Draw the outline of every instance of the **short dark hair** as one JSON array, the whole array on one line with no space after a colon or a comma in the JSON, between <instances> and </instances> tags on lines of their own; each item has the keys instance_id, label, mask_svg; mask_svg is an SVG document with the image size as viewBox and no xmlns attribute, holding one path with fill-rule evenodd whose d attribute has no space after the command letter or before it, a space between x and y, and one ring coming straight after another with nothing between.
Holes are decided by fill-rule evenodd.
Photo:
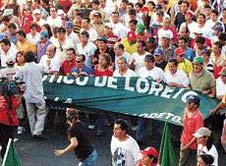
<instances>
[{"instance_id":1,"label":"short dark hair","mask_svg":"<svg viewBox=\"0 0 226 166\"><path fill-rule=\"evenodd\" d=\"M226 33L221 33L218 38L220 39L218 40L225 42L226 40Z\"/></svg>"},{"instance_id":2,"label":"short dark hair","mask_svg":"<svg viewBox=\"0 0 226 166\"><path fill-rule=\"evenodd\" d=\"M29 52L25 52L24 55L25 60L27 63L35 61L35 54L31 51L27 51Z\"/></svg>"},{"instance_id":3,"label":"short dark hair","mask_svg":"<svg viewBox=\"0 0 226 166\"><path fill-rule=\"evenodd\" d=\"M213 13L217 15L218 17L219 13L218 10L214 9L212 9L211 13Z\"/></svg>"},{"instance_id":4,"label":"short dark hair","mask_svg":"<svg viewBox=\"0 0 226 166\"><path fill-rule=\"evenodd\" d=\"M206 17L203 13L199 13L198 16L202 16L206 21Z\"/></svg>"},{"instance_id":5,"label":"short dark hair","mask_svg":"<svg viewBox=\"0 0 226 166\"><path fill-rule=\"evenodd\" d=\"M138 21L135 19L133 19L128 22L131 23L135 25L137 25Z\"/></svg>"},{"instance_id":6,"label":"short dark hair","mask_svg":"<svg viewBox=\"0 0 226 166\"><path fill-rule=\"evenodd\" d=\"M73 54L76 54L76 52L75 48L71 48L73 47L69 48L65 51L72 51Z\"/></svg>"},{"instance_id":7,"label":"short dark hair","mask_svg":"<svg viewBox=\"0 0 226 166\"><path fill-rule=\"evenodd\" d=\"M126 134L129 132L130 128L130 126L127 120L123 119L118 119L115 121L115 125L116 124L120 125L121 130L124 130Z\"/></svg>"},{"instance_id":8,"label":"short dark hair","mask_svg":"<svg viewBox=\"0 0 226 166\"><path fill-rule=\"evenodd\" d=\"M143 46L141 47L146 47L146 45L145 41L139 40L138 43L139 43Z\"/></svg>"},{"instance_id":9,"label":"short dark hair","mask_svg":"<svg viewBox=\"0 0 226 166\"><path fill-rule=\"evenodd\" d=\"M4 43L3 44L11 46L11 43L9 39L5 38L1 40L0 43Z\"/></svg>"},{"instance_id":10,"label":"short dark hair","mask_svg":"<svg viewBox=\"0 0 226 166\"><path fill-rule=\"evenodd\" d=\"M187 43L187 39L184 37L180 37L179 36L178 41L180 40L184 40L185 42L186 43Z\"/></svg>"},{"instance_id":11,"label":"short dark hair","mask_svg":"<svg viewBox=\"0 0 226 166\"><path fill-rule=\"evenodd\" d=\"M90 23L91 19L90 21L90 18L86 17L82 19L84 20L88 23Z\"/></svg>"},{"instance_id":12,"label":"short dark hair","mask_svg":"<svg viewBox=\"0 0 226 166\"><path fill-rule=\"evenodd\" d=\"M17 34L24 37L25 39L26 37L26 32L25 34L24 30L21 29L17 31Z\"/></svg>"},{"instance_id":13,"label":"short dark hair","mask_svg":"<svg viewBox=\"0 0 226 166\"><path fill-rule=\"evenodd\" d=\"M188 1L182 1L181 4L183 3L187 4L187 7L191 6L190 5Z\"/></svg>"},{"instance_id":14,"label":"short dark hair","mask_svg":"<svg viewBox=\"0 0 226 166\"><path fill-rule=\"evenodd\" d=\"M17 30L17 27L15 23L10 23L8 26L8 28L11 28L15 30L16 28Z\"/></svg>"},{"instance_id":15,"label":"short dark hair","mask_svg":"<svg viewBox=\"0 0 226 166\"><path fill-rule=\"evenodd\" d=\"M134 9L129 9L128 13L129 15L133 15L136 16L136 10Z\"/></svg>"},{"instance_id":16,"label":"short dark hair","mask_svg":"<svg viewBox=\"0 0 226 166\"><path fill-rule=\"evenodd\" d=\"M178 66L178 63L176 59L174 58L170 58L172 59L169 59L168 63L174 63L174 65Z\"/></svg>"},{"instance_id":17,"label":"short dark hair","mask_svg":"<svg viewBox=\"0 0 226 166\"><path fill-rule=\"evenodd\" d=\"M81 57L82 57L82 61L85 61L86 60L86 56L84 54L80 54L76 56Z\"/></svg>"},{"instance_id":18,"label":"short dark hair","mask_svg":"<svg viewBox=\"0 0 226 166\"><path fill-rule=\"evenodd\" d=\"M80 35L85 36L88 38L89 38L89 33L86 31L82 31L80 34Z\"/></svg>"},{"instance_id":19,"label":"short dark hair","mask_svg":"<svg viewBox=\"0 0 226 166\"><path fill-rule=\"evenodd\" d=\"M29 28L31 29L34 28L38 29L38 24L37 23L34 23L30 24Z\"/></svg>"},{"instance_id":20,"label":"short dark hair","mask_svg":"<svg viewBox=\"0 0 226 166\"><path fill-rule=\"evenodd\" d=\"M220 41L216 41L215 43L214 41L214 46L215 44L218 48L222 49L223 45Z\"/></svg>"},{"instance_id":21,"label":"short dark hair","mask_svg":"<svg viewBox=\"0 0 226 166\"><path fill-rule=\"evenodd\" d=\"M198 43L205 44L205 38L201 36L200 36L195 39L195 43Z\"/></svg>"}]
</instances>

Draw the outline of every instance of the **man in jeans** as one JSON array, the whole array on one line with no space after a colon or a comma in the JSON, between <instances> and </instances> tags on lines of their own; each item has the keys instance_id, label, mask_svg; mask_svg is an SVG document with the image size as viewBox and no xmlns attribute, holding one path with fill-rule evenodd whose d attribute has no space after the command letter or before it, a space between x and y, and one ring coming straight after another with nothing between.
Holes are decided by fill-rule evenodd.
<instances>
[{"instance_id":1,"label":"man in jeans","mask_svg":"<svg viewBox=\"0 0 226 166\"><path fill-rule=\"evenodd\" d=\"M67 108L66 113L67 122L69 125L70 126L67 132L70 143L67 147L61 150L56 149L54 152L56 156L59 156L71 151L74 151L76 155L80 162L79 162L78 166L97 166L97 155L96 151L94 147L91 143L89 139L90 138L88 129L84 123L79 120L78 110L77 110L74 108Z\"/></svg>"}]
</instances>

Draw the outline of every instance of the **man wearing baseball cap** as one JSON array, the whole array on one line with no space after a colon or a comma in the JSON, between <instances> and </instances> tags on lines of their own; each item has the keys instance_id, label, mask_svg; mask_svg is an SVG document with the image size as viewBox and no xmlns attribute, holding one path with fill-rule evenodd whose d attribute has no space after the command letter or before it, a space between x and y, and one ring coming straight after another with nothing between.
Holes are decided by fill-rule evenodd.
<instances>
[{"instance_id":1,"label":"man wearing baseball cap","mask_svg":"<svg viewBox=\"0 0 226 166\"><path fill-rule=\"evenodd\" d=\"M190 159L196 158L197 147L196 138L192 135L197 132L199 128L203 126L204 122L203 116L199 110L200 103L200 99L199 96L193 95L192 95L187 98L187 100L186 105L184 110L183 119L183 123L184 125L183 130L180 141L181 141L180 155L179 166L194 166L195 164L193 160Z\"/></svg>"},{"instance_id":2,"label":"man wearing baseball cap","mask_svg":"<svg viewBox=\"0 0 226 166\"><path fill-rule=\"evenodd\" d=\"M198 91L204 93L202 94L206 94L210 97L215 97L216 91L215 84L216 86L215 80L210 72L206 71L204 68L204 61L203 57L199 56L198 56L194 58L193 65L194 66L193 71L190 76L190 83L192 90Z\"/></svg>"}]
</instances>

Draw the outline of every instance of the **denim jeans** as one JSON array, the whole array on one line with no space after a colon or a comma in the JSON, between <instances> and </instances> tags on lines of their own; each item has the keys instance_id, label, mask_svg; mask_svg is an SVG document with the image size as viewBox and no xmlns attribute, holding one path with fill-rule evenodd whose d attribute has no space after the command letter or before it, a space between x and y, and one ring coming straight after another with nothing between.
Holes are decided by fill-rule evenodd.
<instances>
[{"instance_id":1,"label":"denim jeans","mask_svg":"<svg viewBox=\"0 0 226 166\"><path fill-rule=\"evenodd\" d=\"M92 153L84 160L80 162L79 162L78 166L97 166L97 153L95 149L94 149Z\"/></svg>"}]
</instances>

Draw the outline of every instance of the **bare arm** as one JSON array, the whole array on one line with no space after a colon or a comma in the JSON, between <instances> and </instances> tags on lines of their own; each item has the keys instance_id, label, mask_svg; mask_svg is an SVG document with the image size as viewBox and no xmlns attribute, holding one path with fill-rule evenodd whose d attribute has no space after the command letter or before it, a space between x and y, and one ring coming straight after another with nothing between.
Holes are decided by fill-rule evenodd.
<instances>
[{"instance_id":1,"label":"bare arm","mask_svg":"<svg viewBox=\"0 0 226 166\"><path fill-rule=\"evenodd\" d=\"M61 150L57 149L54 150L54 154L57 156L59 156L71 151L73 151L78 145L78 141L76 137L72 137L70 140L70 144L64 149Z\"/></svg>"}]
</instances>

